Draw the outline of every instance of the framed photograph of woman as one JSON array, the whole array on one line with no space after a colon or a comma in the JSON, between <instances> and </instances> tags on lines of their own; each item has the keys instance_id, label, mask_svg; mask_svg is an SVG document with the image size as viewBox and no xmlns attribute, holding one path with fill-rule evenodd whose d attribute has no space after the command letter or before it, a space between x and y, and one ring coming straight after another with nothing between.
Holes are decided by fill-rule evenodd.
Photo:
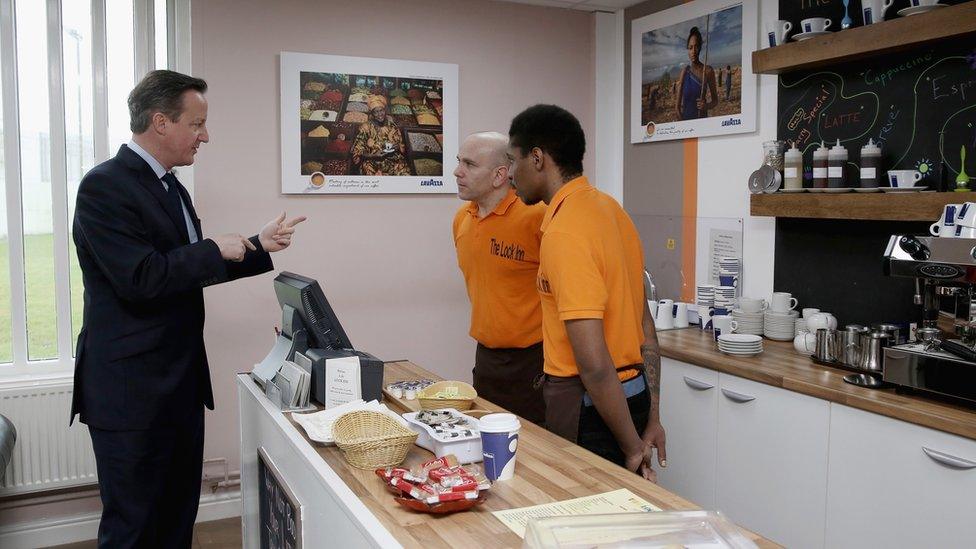
<instances>
[{"instance_id":1,"label":"framed photograph of woman","mask_svg":"<svg viewBox=\"0 0 976 549\"><path fill-rule=\"evenodd\" d=\"M458 138L458 66L454 64L281 52L281 148L282 194L325 194L456 193L455 170Z\"/></svg>"},{"instance_id":2,"label":"framed photograph of woman","mask_svg":"<svg viewBox=\"0 0 976 549\"><path fill-rule=\"evenodd\" d=\"M697 0L634 20L632 24L631 75L631 143L637 143L750 132L756 129L756 98L757 76L752 73L751 56L757 41L757 0Z\"/></svg>"}]
</instances>

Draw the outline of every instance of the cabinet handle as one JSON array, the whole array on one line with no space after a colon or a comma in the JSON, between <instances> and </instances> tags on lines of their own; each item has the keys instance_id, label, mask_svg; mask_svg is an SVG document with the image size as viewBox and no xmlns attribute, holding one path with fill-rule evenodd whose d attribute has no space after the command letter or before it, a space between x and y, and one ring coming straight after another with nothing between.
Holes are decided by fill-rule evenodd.
<instances>
[{"instance_id":1,"label":"cabinet handle","mask_svg":"<svg viewBox=\"0 0 976 549\"><path fill-rule=\"evenodd\" d=\"M704 391L709 389L714 388L714 386L698 380L691 378L687 376L684 376L684 380L687 385L695 390Z\"/></svg>"},{"instance_id":2,"label":"cabinet handle","mask_svg":"<svg viewBox=\"0 0 976 549\"><path fill-rule=\"evenodd\" d=\"M930 458L937 462L950 467L960 469L971 469L976 468L976 462L954 456L928 448L922 447L923 452Z\"/></svg>"},{"instance_id":3,"label":"cabinet handle","mask_svg":"<svg viewBox=\"0 0 976 549\"><path fill-rule=\"evenodd\" d=\"M721 390L724 395L731 400L738 403L745 403L750 401L755 400L755 397L739 393L723 388Z\"/></svg>"}]
</instances>

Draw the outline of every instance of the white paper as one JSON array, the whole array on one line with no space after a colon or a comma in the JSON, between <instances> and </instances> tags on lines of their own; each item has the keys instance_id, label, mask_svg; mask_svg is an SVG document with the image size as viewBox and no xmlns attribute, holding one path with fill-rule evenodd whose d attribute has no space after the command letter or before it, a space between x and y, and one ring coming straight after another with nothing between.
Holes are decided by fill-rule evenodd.
<instances>
[{"instance_id":1,"label":"white paper","mask_svg":"<svg viewBox=\"0 0 976 549\"><path fill-rule=\"evenodd\" d=\"M607 514L660 511L661 509L636 495L627 489L619 489L614 491L552 503L493 512L492 514L510 529L524 539L527 522L533 518L569 515Z\"/></svg>"},{"instance_id":2,"label":"white paper","mask_svg":"<svg viewBox=\"0 0 976 549\"><path fill-rule=\"evenodd\" d=\"M833 178L838 178L843 177L843 167L840 166L828 167L828 177Z\"/></svg>"},{"instance_id":3,"label":"white paper","mask_svg":"<svg viewBox=\"0 0 976 549\"><path fill-rule=\"evenodd\" d=\"M861 179L872 179L876 178L876 168L872 167L867 168L860 168Z\"/></svg>"},{"instance_id":4,"label":"white paper","mask_svg":"<svg viewBox=\"0 0 976 549\"><path fill-rule=\"evenodd\" d=\"M740 231L725 230L719 229L711 229L709 235L709 265L710 279L712 284L718 284L719 280L720 260L727 257L742 258L742 236ZM744 266L740 266L739 281L741 287L743 273L745 269Z\"/></svg>"},{"instance_id":5,"label":"white paper","mask_svg":"<svg viewBox=\"0 0 976 549\"><path fill-rule=\"evenodd\" d=\"M814 168L813 171L813 176L815 179L824 178L828 177L828 172L826 168Z\"/></svg>"},{"instance_id":6,"label":"white paper","mask_svg":"<svg viewBox=\"0 0 976 549\"><path fill-rule=\"evenodd\" d=\"M786 167L785 170L785 177L788 178L795 178L799 176L798 169L795 167Z\"/></svg>"},{"instance_id":7,"label":"white paper","mask_svg":"<svg viewBox=\"0 0 976 549\"><path fill-rule=\"evenodd\" d=\"M358 356L329 359L326 360L325 371L326 400L325 405L326 409L353 401L362 398L360 375L360 361Z\"/></svg>"}]
</instances>

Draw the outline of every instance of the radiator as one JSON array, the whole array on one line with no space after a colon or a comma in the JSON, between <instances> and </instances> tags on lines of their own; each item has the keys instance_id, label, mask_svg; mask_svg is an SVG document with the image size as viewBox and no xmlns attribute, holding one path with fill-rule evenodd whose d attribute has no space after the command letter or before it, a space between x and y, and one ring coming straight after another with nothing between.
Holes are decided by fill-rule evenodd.
<instances>
[{"instance_id":1,"label":"radiator","mask_svg":"<svg viewBox=\"0 0 976 549\"><path fill-rule=\"evenodd\" d=\"M70 428L68 424L73 388L71 383L52 385L0 389L0 412L11 420L18 433L11 460L0 488L0 497L97 483L95 461L87 427L76 421Z\"/></svg>"}]
</instances>

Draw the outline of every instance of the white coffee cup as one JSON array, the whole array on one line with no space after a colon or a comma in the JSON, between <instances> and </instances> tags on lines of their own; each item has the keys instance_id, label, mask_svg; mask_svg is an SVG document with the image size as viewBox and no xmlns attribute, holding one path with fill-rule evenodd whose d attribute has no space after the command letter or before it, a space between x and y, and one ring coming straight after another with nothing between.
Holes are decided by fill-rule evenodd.
<instances>
[{"instance_id":1,"label":"white coffee cup","mask_svg":"<svg viewBox=\"0 0 976 549\"><path fill-rule=\"evenodd\" d=\"M837 325L837 319L832 314L823 312L812 315L807 321L807 327L810 332L814 333L819 329L836 329Z\"/></svg>"},{"instance_id":2,"label":"white coffee cup","mask_svg":"<svg viewBox=\"0 0 976 549\"><path fill-rule=\"evenodd\" d=\"M958 224L955 228L954 238L976 238L976 228L959 225Z\"/></svg>"},{"instance_id":3,"label":"white coffee cup","mask_svg":"<svg viewBox=\"0 0 976 549\"><path fill-rule=\"evenodd\" d=\"M647 303L650 314L651 317L656 320L658 312L658 302L651 300L647 300Z\"/></svg>"},{"instance_id":4,"label":"white coffee cup","mask_svg":"<svg viewBox=\"0 0 976 549\"><path fill-rule=\"evenodd\" d=\"M655 327L662 329L667 329L674 328L674 323L673 308L674 302L670 299L659 300L658 309L658 313L655 319Z\"/></svg>"},{"instance_id":5,"label":"white coffee cup","mask_svg":"<svg viewBox=\"0 0 976 549\"><path fill-rule=\"evenodd\" d=\"M958 226L972 227L976 226L976 202L967 202L962 204L960 208L957 211L955 221L955 225Z\"/></svg>"},{"instance_id":6,"label":"white coffee cup","mask_svg":"<svg viewBox=\"0 0 976 549\"><path fill-rule=\"evenodd\" d=\"M798 302L796 298L792 297L791 293L785 292L777 292L772 294L772 297L769 308L775 312L784 313L792 310L797 306Z\"/></svg>"},{"instance_id":7,"label":"white coffee cup","mask_svg":"<svg viewBox=\"0 0 976 549\"><path fill-rule=\"evenodd\" d=\"M871 24L883 21L886 10L893 5L894 0L861 0L863 20L865 25Z\"/></svg>"},{"instance_id":8,"label":"white coffee cup","mask_svg":"<svg viewBox=\"0 0 976 549\"><path fill-rule=\"evenodd\" d=\"M510 479L514 476L519 434L521 423L516 415L508 413L494 413L483 416L479 421L479 429L482 437L483 461L482 465L486 476L493 481L502 481Z\"/></svg>"},{"instance_id":9,"label":"white coffee cup","mask_svg":"<svg viewBox=\"0 0 976 549\"><path fill-rule=\"evenodd\" d=\"M820 312L820 309L816 308L803 308L801 312L801 317L805 319L809 319L813 315Z\"/></svg>"},{"instance_id":10,"label":"white coffee cup","mask_svg":"<svg viewBox=\"0 0 976 549\"><path fill-rule=\"evenodd\" d=\"M954 237L956 221L956 216L961 208L961 204L945 204L939 220L930 226L930 232L933 236L950 237Z\"/></svg>"},{"instance_id":11,"label":"white coffee cup","mask_svg":"<svg viewBox=\"0 0 976 549\"><path fill-rule=\"evenodd\" d=\"M801 28L803 33L818 32L822 32L829 28L831 24L831 20L829 18L815 17L813 18L803 19L801 22Z\"/></svg>"},{"instance_id":12,"label":"white coffee cup","mask_svg":"<svg viewBox=\"0 0 976 549\"><path fill-rule=\"evenodd\" d=\"M919 171L915 170L889 170L887 173L889 184L892 188L905 188L914 187L923 177Z\"/></svg>"},{"instance_id":13,"label":"white coffee cup","mask_svg":"<svg viewBox=\"0 0 976 549\"><path fill-rule=\"evenodd\" d=\"M787 38L788 33L792 30L792 25L789 21L783 20L768 21L765 26L768 39L768 43L770 47L781 45L785 43Z\"/></svg>"},{"instance_id":14,"label":"white coffee cup","mask_svg":"<svg viewBox=\"0 0 976 549\"><path fill-rule=\"evenodd\" d=\"M744 312L751 313L756 313L764 311L768 308L768 304L765 299L757 298L740 297L738 300L739 309Z\"/></svg>"},{"instance_id":15,"label":"white coffee cup","mask_svg":"<svg viewBox=\"0 0 976 549\"><path fill-rule=\"evenodd\" d=\"M807 331L803 331L796 335L793 341L795 350L800 354L805 355L809 355L814 353L816 348L816 334Z\"/></svg>"},{"instance_id":16,"label":"white coffee cup","mask_svg":"<svg viewBox=\"0 0 976 549\"><path fill-rule=\"evenodd\" d=\"M737 323L731 315L715 315L712 320L713 324L713 336L717 341L718 335L733 333L737 327Z\"/></svg>"},{"instance_id":17,"label":"white coffee cup","mask_svg":"<svg viewBox=\"0 0 976 549\"><path fill-rule=\"evenodd\" d=\"M674 319L674 328L686 328L689 324L689 318L688 303L680 302L675 304L676 313Z\"/></svg>"}]
</instances>

